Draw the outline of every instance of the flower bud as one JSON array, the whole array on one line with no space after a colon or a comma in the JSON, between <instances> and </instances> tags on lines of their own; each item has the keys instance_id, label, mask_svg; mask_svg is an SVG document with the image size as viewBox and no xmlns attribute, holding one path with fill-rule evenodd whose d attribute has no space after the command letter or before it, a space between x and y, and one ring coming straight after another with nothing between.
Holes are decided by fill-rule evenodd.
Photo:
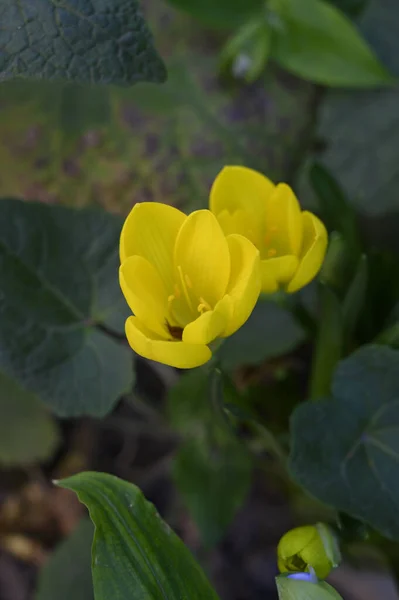
<instances>
[{"instance_id":1,"label":"flower bud","mask_svg":"<svg viewBox=\"0 0 399 600\"><path fill-rule=\"evenodd\" d=\"M343 600L333 587L324 582L318 581L314 575L307 573L296 573L294 574L286 574L276 577L276 582L279 598L279 600Z\"/></svg>"},{"instance_id":2,"label":"flower bud","mask_svg":"<svg viewBox=\"0 0 399 600\"><path fill-rule=\"evenodd\" d=\"M314 573L320 579L324 579L334 567L338 566L341 558L338 544L336 536L331 528L327 524L319 523L315 525L302 526L291 530L282 537L279 543L277 551L278 557L278 566L281 573Z\"/></svg>"},{"instance_id":3,"label":"flower bud","mask_svg":"<svg viewBox=\"0 0 399 600\"><path fill-rule=\"evenodd\" d=\"M221 54L220 61L221 70L230 74L236 79L241 79L248 83L255 81L261 74L266 65L269 56L270 46L270 31L267 21L258 18L245 24L244 24L235 35L228 40Z\"/></svg>"}]
</instances>

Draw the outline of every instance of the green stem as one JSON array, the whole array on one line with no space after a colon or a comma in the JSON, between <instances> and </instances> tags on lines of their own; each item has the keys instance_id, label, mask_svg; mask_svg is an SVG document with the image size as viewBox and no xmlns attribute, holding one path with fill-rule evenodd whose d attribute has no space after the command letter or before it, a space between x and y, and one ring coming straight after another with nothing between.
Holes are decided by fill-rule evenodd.
<instances>
[{"instance_id":1,"label":"green stem","mask_svg":"<svg viewBox=\"0 0 399 600\"><path fill-rule=\"evenodd\" d=\"M322 286L320 295L321 299L321 310L319 326L313 356L311 372L309 393L310 399L315 400L330 393L333 374L337 363L342 356L344 336L342 313L341 307L338 299L334 292L326 286Z\"/></svg>"}]
</instances>

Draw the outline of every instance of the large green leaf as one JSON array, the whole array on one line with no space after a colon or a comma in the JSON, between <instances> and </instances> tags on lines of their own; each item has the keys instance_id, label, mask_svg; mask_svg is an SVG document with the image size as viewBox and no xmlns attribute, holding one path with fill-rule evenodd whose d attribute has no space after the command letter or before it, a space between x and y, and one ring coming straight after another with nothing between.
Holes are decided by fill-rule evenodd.
<instances>
[{"instance_id":1,"label":"large green leaf","mask_svg":"<svg viewBox=\"0 0 399 600\"><path fill-rule=\"evenodd\" d=\"M44 79L63 79L86 83L112 83L125 85L144 80L159 82L166 78L165 68L153 46L152 37L142 16L137 0L83 0L77 3L71 0L60 1L56 0L0 0L0 21L2 25L0 31L0 81L18 77Z\"/></svg>"},{"instance_id":2,"label":"large green leaf","mask_svg":"<svg viewBox=\"0 0 399 600\"><path fill-rule=\"evenodd\" d=\"M398 194L399 174L398 149L399 145L399 122L397 109L399 102L399 86L393 89L361 93L352 92L328 93L321 108L320 117L319 135L326 143L326 151L321 155L326 165L343 185L350 199L356 208L371 216L382 215L390 211L398 212L399 206ZM360 23L361 30L372 46L377 54L394 74L399 78L399 14L396 0L371 0L367 9ZM387 222L378 225L383 237L391 230L392 239L397 235L397 223L387 218ZM308 194L304 191L303 198L308 199Z\"/></svg>"},{"instance_id":3,"label":"large green leaf","mask_svg":"<svg viewBox=\"0 0 399 600\"><path fill-rule=\"evenodd\" d=\"M193 16L207 25L223 29L239 26L245 21L255 14L261 12L263 5L263 0L168 0L169 3Z\"/></svg>"},{"instance_id":4,"label":"large green leaf","mask_svg":"<svg viewBox=\"0 0 399 600\"><path fill-rule=\"evenodd\" d=\"M207 546L211 546L220 540L247 496L251 484L252 460L244 445L234 435L223 408L228 399L223 378L219 371L209 372L205 369L197 369L181 377L179 381L170 391L168 397L168 409L171 423L182 436L184 440L176 455L173 468L174 480L193 519L199 528L203 541Z\"/></svg>"},{"instance_id":5,"label":"large green leaf","mask_svg":"<svg viewBox=\"0 0 399 600\"><path fill-rule=\"evenodd\" d=\"M92 553L93 558L92 567L95 596L96 600L168 600L180 600L184 598L217 600L217 596L211 587L201 569L182 542L159 516L154 506L147 501L139 489L134 485L107 474L86 472L61 481L60 485L75 491L80 499L89 509L90 515L95 525L95 532Z\"/></svg>"},{"instance_id":6,"label":"large green leaf","mask_svg":"<svg viewBox=\"0 0 399 600\"><path fill-rule=\"evenodd\" d=\"M272 4L281 22L275 31L275 38L272 48L272 55L279 64L288 70L308 80L331 86L350 87L374 87L394 80L375 56L346 16L324 0L286 0L275 0Z\"/></svg>"},{"instance_id":7,"label":"large green leaf","mask_svg":"<svg viewBox=\"0 0 399 600\"><path fill-rule=\"evenodd\" d=\"M232 369L244 364L248 365L261 363L262 361L280 356L295 349L305 338L305 333L289 312L271 301L261 299L257 304L251 316L242 328L231 337L225 340L218 352L218 357L223 368Z\"/></svg>"},{"instance_id":8,"label":"large green leaf","mask_svg":"<svg viewBox=\"0 0 399 600\"><path fill-rule=\"evenodd\" d=\"M15 382L3 373L0 372L0 463L7 466L31 464L35 462L49 458L59 442L58 430L55 423L39 399L33 394L24 390Z\"/></svg>"},{"instance_id":9,"label":"large green leaf","mask_svg":"<svg viewBox=\"0 0 399 600\"><path fill-rule=\"evenodd\" d=\"M127 310L118 283L118 239L122 220L102 211L91 209L83 211L5 199L0 201L0 288L2 317L0 321L0 366L29 390L35 391L59 416L70 416L82 414L103 415L110 410L120 394L129 389L132 383L131 352L123 345L104 333L101 327L105 325L121 330Z\"/></svg>"},{"instance_id":10,"label":"large green leaf","mask_svg":"<svg viewBox=\"0 0 399 600\"><path fill-rule=\"evenodd\" d=\"M297 407L291 420L292 445L290 468L295 479L312 494L321 501L368 523L389 538L399 539L399 352L383 346L365 346L340 363L335 374L331 398L314 403L307 402Z\"/></svg>"},{"instance_id":11,"label":"large green leaf","mask_svg":"<svg viewBox=\"0 0 399 600\"><path fill-rule=\"evenodd\" d=\"M55 550L39 573L35 600L72 600L93 600L93 587L91 569L91 549L94 531L93 523L88 518L84 518L72 534L62 543Z\"/></svg>"}]
</instances>

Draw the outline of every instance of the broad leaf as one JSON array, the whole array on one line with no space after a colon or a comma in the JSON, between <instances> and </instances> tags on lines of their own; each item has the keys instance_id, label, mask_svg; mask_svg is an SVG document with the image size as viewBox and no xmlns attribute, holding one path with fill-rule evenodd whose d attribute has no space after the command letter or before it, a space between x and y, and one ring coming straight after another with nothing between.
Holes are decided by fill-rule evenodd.
<instances>
[{"instance_id":1,"label":"broad leaf","mask_svg":"<svg viewBox=\"0 0 399 600\"><path fill-rule=\"evenodd\" d=\"M0 46L2 50L0 57L0 81L17 77L43 79L63 79L84 83L112 83L125 85L144 80L158 82L163 81L166 76L165 68L154 48L151 35L141 13L137 0L98 0L94 2L87 0L77 3L71 0L60 2L56 0L0 0Z\"/></svg>"},{"instance_id":2,"label":"broad leaf","mask_svg":"<svg viewBox=\"0 0 399 600\"><path fill-rule=\"evenodd\" d=\"M14 200L1 200L0 205L0 282L1 304L0 337L0 366L28 389L36 393L60 416L72 416L82 414L103 415L108 412L121 394L130 388L132 381L132 355L128 348L102 331L102 325L123 331L123 323L127 310L118 285L118 241L121 225L121 219L97 210L76 210Z\"/></svg>"},{"instance_id":3,"label":"broad leaf","mask_svg":"<svg viewBox=\"0 0 399 600\"><path fill-rule=\"evenodd\" d=\"M220 372L209 372L205 369L197 369L181 377L179 381L170 391L168 397L168 406L170 421L182 436L184 440L175 457L173 468L174 481L193 519L199 528L202 539L207 546L212 546L220 540L231 523L237 511L243 503L250 489L252 469L252 460L244 445L236 438L224 409L229 400L228 393Z\"/></svg>"},{"instance_id":4,"label":"broad leaf","mask_svg":"<svg viewBox=\"0 0 399 600\"><path fill-rule=\"evenodd\" d=\"M230 369L243 365L258 364L266 360L280 356L294 350L305 338L305 333L288 311L280 307L274 302L261 299L257 304L250 318L241 329L231 337L226 339L218 352L218 357L223 368Z\"/></svg>"},{"instance_id":5,"label":"broad leaf","mask_svg":"<svg viewBox=\"0 0 399 600\"><path fill-rule=\"evenodd\" d=\"M200 531L203 542L209 547L214 545L222 538L237 512L242 505L249 491L251 482L252 463L251 458L243 446L233 439L228 442L216 444L210 440L194 438L183 444L176 455L173 470L174 481Z\"/></svg>"},{"instance_id":6,"label":"broad leaf","mask_svg":"<svg viewBox=\"0 0 399 600\"><path fill-rule=\"evenodd\" d=\"M8 466L31 464L49 458L56 448L59 441L59 436L57 426L40 400L33 394L24 390L15 382L3 373L0 372L0 464Z\"/></svg>"},{"instance_id":7,"label":"broad leaf","mask_svg":"<svg viewBox=\"0 0 399 600\"><path fill-rule=\"evenodd\" d=\"M60 485L75 491L80 499L89 509L90 515L96 527L92 552L93 559L92 566L94 590L96 600L155 600L180 600L184 598L217 600L217 596L211 587L201 569L183 543L160 517L154 506L147 501L139 489L134 485L107 474L86 472L61 481Z\"/></svg>"},{"instance_id":8,"label":"broad leaf","mask_svg":"<svg viewBox=\"0 0 399 600\"><path fill-rule=\"evenodd\" d=\"M293 73L311 81L331 86L350 87L374 87L394 80L375 56L346 16L324 0L290 0L275 0L273 5L281 22L275 31L275 39L272 49L272 55L279 64Z\"/></svg>"},{"instance_id":9,"label":"broad leaf","mask_svg":"<svg viewBox=\"0 0 399 600\"><path fill-rule=\"evenodd\" d=\"M338 365L333 382L332 397L315 403L307 402L297 407L291 420L292 447L290 465L293 476L304 488L321 501L368 523L388 538L399 539L399 352L383 346L372 345L363 347Z\"/></svg>"},{"instance_id":10,"label":"broad leaf","mask_svg":"<svg viewBox=\"0 0 399 600\"><path fill-rule=\"evenodd\" d=\"M168 2L177 8L183 10L207 25L218 28L225 29L240 26L253 15L261 12L263 5L263 0L168 0Z\"/></svg>"},{"instance_id":11,"label":"broad leaf","mask_svg":"<svg viewBox=\"0 0 399 600\"><path fill-rule=\"evenodd\" d=\"M321 108L318 134L326 142L326 150L322 156L323 161L344 187L350 200L358 210L371 216L383 215L390 211L397 212L399 205L398 199L399 165L397 150L399 146L399 121L397 115L397 107L399 103L399 88L359 94L354 92L328 93ZM396 0L372 0L360 23L361 30L380 58L395 75L399 78L399 17ZM385 222L374 225L374 235L381 233L379 237L397 239L397 222L388 217ZM309 195L305 190L301 196L307 200Z\"/></svg>"},{"instance_id":12,"label":"broad leaf","mask_svg":"<svg viewBox=\"0 0 399 600\"><path fill-rule=\"evenodd\" d=\"M35 600L72 600L94 600L91 567L91 549L94 531L94 527L90 519L84 518L72 534L56 548L39 573Z\"/></svg>"}]
</instances>

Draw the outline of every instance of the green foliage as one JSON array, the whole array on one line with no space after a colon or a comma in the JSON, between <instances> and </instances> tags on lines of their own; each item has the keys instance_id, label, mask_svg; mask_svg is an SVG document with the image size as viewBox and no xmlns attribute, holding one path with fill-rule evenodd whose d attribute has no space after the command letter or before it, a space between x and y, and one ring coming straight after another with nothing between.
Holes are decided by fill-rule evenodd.
<instances>
[{"instance_id":1,"label":"green foliage","mask_svg":"<svg viewBox=\"0 0 399 600\"><path fill-rule=\"evenodd\" d=\"M347 16L355 17L361 14L366 7L369 0L330 0L330 3L334 5L339 9L349 15Z\"/></svg>"},{"instance_id":2,"label":"green foliage","mask_svg":"<svg viewBox=\"0 0 399 600\"><path fill-rule=\"evenodd\" d=\"M93 587L91 569L91 549L94 531L94 527L90 519L84 518L73 532L54 552L39 573L35 600L72 600L93 600Z\"/></svg>"},{"instance_id":3,"label":"green foliage","mask_svg":"<svg viewBox=\"0 0 399 600\"><path fill-rule=\"evenodd\" d=\"M54 451L59 441L58 430L56 425L39 399L33 394L24 390L15 382L3 373L0 372L0 464L4 466L29 465L48 458Z\"/></svg>"},{"instance_id":4,"label":"green foliage","mask_svg":"<svg viewBox=\"0 0 399 600\"><path fill-rule=\"evenodd\" d=\"M220 62L222 72L235 78L250 83L254 82L262 73L269 58L271 47L271 30L269 24L264 20L256 19L248 22L243 26L228 40L221 53Z\"/></svg>"},{"instance_id":5,"label":"green foliage","mask_svg":"<svg viewBox=\"0 0 399 600\"><path fill-rule=\"evenodd\" d=\"M159 516L153 505L146 500L139 489L134 485L107 474L86 472L77 475L59 482L61 486L75 491L80 499L89 509L90 515L95 525L95 532L92 551L93 560L92 566L95 600L124 600L128 598L132 600L180 600L184 598L217 600L216 594L212 589L204 574L182 542Z\"/></svg>"},{"instance_id":6,"label":"green foliage","mask_svg":"<svg viewBox=\"0 0 399 600\"><path fill-rule=\"evenodd\" d=\"M299 3L295 0L274 0L271 6L280 21L275 27L275 37L272 44L272 57L284 68L305 79L330 86L353 87L372 87L392 82L393 79L375 56L345 15L323 0L303 0Z\"/></svg>"},{"instance_id":7,"label":"green foliage","mask_svg":"<svg viewBox=\"0 0 399 600\"><path fill-rule=\"evenodd\" d=\"M17 77L43 79L60 79L86 83L94 83L127 85L144 80L158 82L165 81L167 71L153 46L152 37L142 16L137 0L98 0L94 3L89 0L83 0L78 3L69 0L61 3L56 0L0 0L0 21L2 25L0 32L0 81Z\"/></svg>"},{"instance_id":8,"label":"green foliage","mask_svg":"<svg viewBox=\"0 0 399 600\"><path fill-rule=\"evenodd\" d=\"M326 142L326 151L322 154L323 162L339 180L354 207L371 217L382 216L389 211L398 211L397 189L399 173L397 154L399 143L399 122L397 118L397 108L399 101L399 89L397 85L394 89L366 92L360 95L355 92L328 93L321 107L318 135ZM399 77L399 17L396 0L372 0L360 23L361 31L370 42L374 50L392 72ZM379 230L381 237L389 237L397 241L397 223L388 218L374 226L375 236ZM303 198L309 195L304 191Z\"/></svg>"},{"instance_id":9,"label":"green foliage","mask_svg":"<svg viewBox=\"0 0 399 600\"><path fill-rule=\"evenodd\" d=\"M304 403L295 409L291 420L292 448L290 462L291 472L297 482L321 501L368 523L387 537L393 539L399 539L398 513L399 505L398 444L399 352L383 346L372 345L363 347L338 365L334 378L331 398L322 399L317 403Z\"/></svg>"},{"instance_id":10,"label":"green foliage","mask_svg":"<svg viewBox=\"0 0 399 600\"><path fill-rule=\"evenodd\" d=\"M120 395L132 386L132 358L130 350L105 334L101 328L105 326L122 330L127 310L118 285L118 240L121 224L120 218L92 209L81 211L59 207L3 199L0 204L1 311L0 330L0 366L9 374L35 393L60 416L73 416L81 414L104 415L109 411Z\"/></svg>"},{"instance_id":11,"label":"green foliage","mask_svg":"<svg viewBox=\"0 0 399 600\"><path fill-rule=\"evenodd\" d=\"M264 0L167 0L172 5L188 13L201 21L206 25L217 28L226 29L242 25L243 22L255 14L261 12L264 4Z\"/></svg>"},{"instance_id":12,"label":"green foliage","mask_svg":"<svg viewBox=\"0 0 399 600\"><path fill-rule=\"evenodd\" d=\"M228 399L222 375L217 371L210 374L204 369L198 369L182 377L171 390L168 397L168 406L171 423L181 434L184 440L176 455L173 470L174 481L200 531L204 543L208 546L212 546L220 540L247 496L251 484L252 460L243 443L236 438L224 409L224 403Z\"/></svg>"},{"instance_id":13,"label":"green foliage","mask_svg":"<svg viewBox=\"0 0 399 600\"><path fill-rule=\"evenodd\" d=\"M218 358L222 367L228 370L235 368L241 365L256 365L266 360L280 356L293 350L305 340L305 333L289 311L279 306L275 302L264 299L260 299L247 323L231 337L225 340L218 352Z\"/></svg>"},{"instance_id":14,"label":"green foliage","mask_svg":"<svg viewBox=\"0 0 399 600\"><path fill-rule=\"evenodd\" d=\"M303 581L296 579L291 579L285 575L276 576L276 582L279 596L279 600L342 600L341 596L328 584L325 582L313 582Z\"/></svg>"}]
</instances>

